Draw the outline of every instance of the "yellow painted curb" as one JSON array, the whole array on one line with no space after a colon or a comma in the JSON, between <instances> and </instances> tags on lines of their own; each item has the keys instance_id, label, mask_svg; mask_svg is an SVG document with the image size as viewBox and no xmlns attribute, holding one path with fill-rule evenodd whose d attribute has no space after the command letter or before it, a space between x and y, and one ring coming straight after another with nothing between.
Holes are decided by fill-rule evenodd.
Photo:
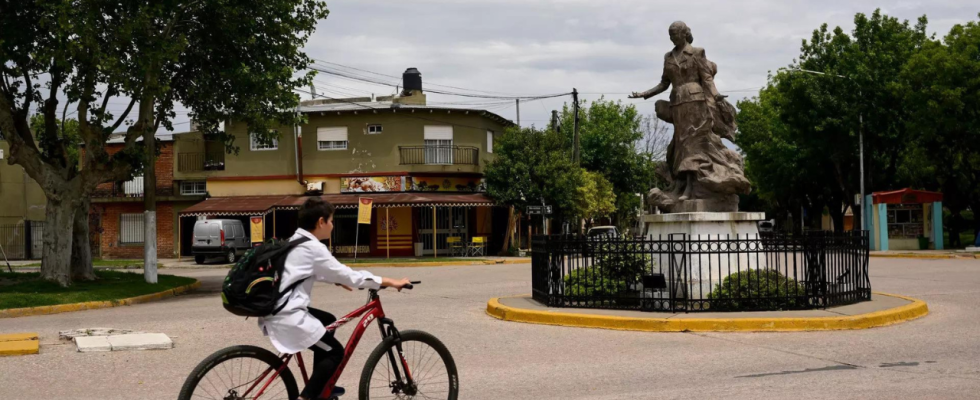
<instances>
[{"instance_id":1,"label":"yellow painted curb","mask_svg":"<svg viewBox=\"0 0 980 400\"><path fill-rule=\"evenodd\" d=\"M874 293L878 295L900 298L913 302L903 306L881 311L853 316L798 318L721 318L688 319L644 318L554 312L522 309L505 306L499 303L499 298L493 298L488 302L486 311L488 315L501 320L549 325L654 332L788 332L865 329L890 325L916 319L928 314L927 304L921 300L897 295L882 293Z\"/></svg>"},{"instance_id":2,"label":"yellow painted curb","mask_svg":"<svg viewBox=\"0 0 980 400\"><path fill-rule=\"evenodd\" d=\"M0 318L6 318L52 314L88 310L108 308L112 307L133 305L162 299L174 296L200 287L201 283L199 280L193 283L159 292L119 300L103 301L93 301L89 302L43 306L0 310Z\"/></svg>"},{"instance_id":3,"label":"yellow painted curb","mask_svg":"<svg viewBox=\"0 0 980 400\"><path fill-rule=\"evenodd\" d=\"M38 340L38 333L15 333L13 334L0 334L0 343L7 342L17 341Z\"/></svg>"}]
</instances>

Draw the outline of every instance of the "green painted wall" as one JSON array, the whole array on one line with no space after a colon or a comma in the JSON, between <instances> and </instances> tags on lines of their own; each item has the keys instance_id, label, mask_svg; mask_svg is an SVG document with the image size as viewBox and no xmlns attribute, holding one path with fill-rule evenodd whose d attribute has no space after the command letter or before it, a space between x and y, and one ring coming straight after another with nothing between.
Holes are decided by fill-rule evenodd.
<instances>
[{"instance_id":1,"label":"green painted wall","mask_svg":"<svg viewBox=\"0 0 980 400\"><path fill-rule=\"evenodd\" d=\"M0 139L0 149L3 153L3 158L0 162L0 225L15 224L25 219L29 220L40 221L45 219L45 212L46 198L40 187L35 181L25 174L23 168L18 165L8 165L10 153L9 144L5 141Z\"/></svg>"},{"instance_id":2,"label":"green painted wall","mask_svg":"<svg viewBox=\"0 0 980 400\"><path fill-rule=\"evenodd\" d=\"M354 173L389 172L441 172L452 173L481 172L487 160L494 156L487 152L487 130L493 131L498 135L503 132L504 126L476 112L415 110L399 110L395 113L386 110L377 112L337 113L308 113L309 122L302 127L303 172L305 176ZM242 122L227 125L228 132L236 137L235 142L239 147L239 154L226 154L224 171L210 171L206 173L182 174L176 171L178 165L175 161L175 179L200 179L205 177L241 177L292 176L296 174L294 141L291 127L279 128L280 138L277 150L250 150L246 127ZM479 147L479 165L402 165L398 146L424 146L424 129L426 125L453 125L454 145ZM347 127L349 147L344 150L317 150L317 127ZM198 133L178 135L175 151L203 151L203 141ZM366 131L369 124L382 124L383 133L367 135Z\"/></svg>"}]
</instances>

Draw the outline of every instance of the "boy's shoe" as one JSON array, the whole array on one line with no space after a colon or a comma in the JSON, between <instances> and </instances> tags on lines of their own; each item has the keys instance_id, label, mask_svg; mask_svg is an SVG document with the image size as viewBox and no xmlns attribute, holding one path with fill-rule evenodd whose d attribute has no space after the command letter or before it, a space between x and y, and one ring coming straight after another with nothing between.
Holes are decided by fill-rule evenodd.
<instances>
[{"instance_id":1,"label":"boy's shoe","mask_svg":"<svg viewBox=\"0 0 980 400\"><path fill-rule=\"evenodd\" d=\"M331 393L327 400L338 400L338 398L346 393L346 391L343 387L335 386L335 387Z\"/></svg>"}]
</instances>

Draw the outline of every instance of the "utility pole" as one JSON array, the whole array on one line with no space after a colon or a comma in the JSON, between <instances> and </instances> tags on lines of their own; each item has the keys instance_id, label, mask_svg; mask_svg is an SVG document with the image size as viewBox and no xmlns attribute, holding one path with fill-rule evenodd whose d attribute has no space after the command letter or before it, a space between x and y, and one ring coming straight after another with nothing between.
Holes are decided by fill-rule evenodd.
<instances>
[{"instance_id":1,"label":"utility pole","mask_svg":"<svg viewBox=\"0 0 980 400\"><path fill-rule=\"evenodd\" d=\"M156 205L156 191L155 160L156 156L155 135L155 129L149 125L151 121L145 121L143 139L146 153L143 178L144 214L144 278L147 283L156 284L158 280L157 275Z\"/></svg>"},{"instance_id":2,"label":"utility pole","mask_svg":"<svg viewBox=\"0 0 980 400\"><path fill-rule=\"evenodd\" d=\"M552 110L552 115L551 120L552 128L555 133L558 133L560 130L558 126L558 121L557 110Z\"/></svg>"},{"instance_id":3,"label":"utility pole","mask_svg":"<svg viewBox=\"0 0 980 400\"><path fill-rule=\"evenodd\" d=\"M574 160L576 164L580 164L580 148L579 125L579 114L578 93L576 88L573 88L572 94L573 100L574 123L573 128L574 141L573 156Z\"/></svg>"},{"instance_id":4,"label":"utility pole","mask_svg":"<svg viewBox=\"0 0 980 400\"><path fill-rule=\"evenodd\" d=\"M861 229L862 231L866 230L866 219L867 217L866 212L867 208L865 204L865 186L864 163L863 129L863 109L859 114L859 152L860 156L859 159L860 167L859 165L860 181L860 202L861 208L860 212L861 220ZM861 94L859 90L859 98L863 98Z\"/></svg>"},{"instance_id":5,"label":"utility pole","mask_svg":"<svg viewBox=\"0 0 980 400\"><path fill-rule=\"evenodd\" d=\"M520 128L521 123L520 120L520 100L518 97L516 100L516 118L517 124Z\"/></svg>"}]
</instances>

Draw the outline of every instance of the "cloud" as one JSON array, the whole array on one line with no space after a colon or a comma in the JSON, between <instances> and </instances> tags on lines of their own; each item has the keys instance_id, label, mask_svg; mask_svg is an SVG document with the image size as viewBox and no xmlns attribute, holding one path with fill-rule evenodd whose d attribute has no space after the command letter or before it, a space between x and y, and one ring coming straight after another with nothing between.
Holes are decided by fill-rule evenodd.
<instances>
[{"instance_id":1,"label":"cloud","mask_svg":"<svg viewBox=\"0 0 980 400\"><path fill-rule=\"evenodd\" d=\"M708 56L720 66L716 85L735 100L755 94L749 89L764 86L768 72L789 64L799 53L800 43L824 22L850 31L855 12L873 13L874 7L864 2L830 0L818 2L799 0L691 1L687 2L636 0L608 2L570 0L530 1L420 0L411 2L372 0L330 0L330 17L321 23L306 49L312 57L398 77L406 67L418 67L423 75L423 85L434 83L503 93L544 94L568 92L575 86L588 99L604 97L635 103L642 113L653 113L653 103L626 99L628 92L648 89L658 83L662 69L662 55L671 48L666 32L671 21L684 20L693 29L696 45L705 48ZM932 21L929 31L944 35L953 24L976 19L978 8L966 0L888 2L887 9L891 16L913 20L926 13ZM520 105L523 125L545 125L552 109L558 109L571 98L557 98ZM338 91L337 85L355 89L360 93L388 93L395 89L321 75L318 81ZM515 118L515 108L506 104L490 108L508 118ZM430 101L449 102L479 101L429 94ZM399 79L377 77L397 83Z\"/></svg>"}]
</instances>

